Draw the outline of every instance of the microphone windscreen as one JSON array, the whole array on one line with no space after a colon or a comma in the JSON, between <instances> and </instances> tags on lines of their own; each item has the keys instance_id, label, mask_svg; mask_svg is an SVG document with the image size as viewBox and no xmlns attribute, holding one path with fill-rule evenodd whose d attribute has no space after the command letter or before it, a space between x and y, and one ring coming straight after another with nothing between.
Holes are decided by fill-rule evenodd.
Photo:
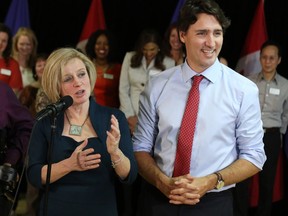
<instances>
[{"instance_id":1,"label":"microphone windscreen","mask_svg":"<svg viewBox=\"0 0 288 216\"><path fill-rule=\"evenodd\" d=\"M67 95L63 97L60 99L60 100L64 102L63 110L65 110L73 104L73 98L71 96Z\"/></svg>"}]
</instances>

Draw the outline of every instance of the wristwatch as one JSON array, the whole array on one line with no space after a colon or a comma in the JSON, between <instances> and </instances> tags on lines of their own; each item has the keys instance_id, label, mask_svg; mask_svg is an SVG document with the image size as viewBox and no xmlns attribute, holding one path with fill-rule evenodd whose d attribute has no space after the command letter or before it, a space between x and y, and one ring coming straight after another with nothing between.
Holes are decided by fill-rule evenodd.
<instances>
[{"instance_id":1,"label":"wristwatch","mask_svg":"<svg viewBox=\"0 0 288 216\"><path fill-rule=\"evenodd\" d=\"M223 188L223 187L225 184L224 179L223 181L222 175L218 172L213 173L216 175L217 175L217 182L214 189L220 190L219 189Z\"/></svg>"}]
</instances>

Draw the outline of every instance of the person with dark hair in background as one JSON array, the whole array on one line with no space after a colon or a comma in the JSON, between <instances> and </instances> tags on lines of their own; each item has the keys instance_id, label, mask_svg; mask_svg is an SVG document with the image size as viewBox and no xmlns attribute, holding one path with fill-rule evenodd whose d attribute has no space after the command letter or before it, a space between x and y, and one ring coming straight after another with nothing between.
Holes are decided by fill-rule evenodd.
<instances>
[{"instance_id":1,"label":"person with dark hair in background","mask_svg":"<svg viewBox=\"0 0 288 216\"><path fill-rule=\"evenodd\" d=\"M121 65L122 64L116 63L116 47L115 40L111 33L107 30L97 30L90 36L86 45L86 53L95 65L97 74L97 79L94 88L94 96L96 100L100 105L118 108L120 104L119 99L119 84Z\"/></svg>"},{"instance_id":2,"label":"person with dark hair in background","mask_svg":"<svg viewBox=\"0 0 288 216\"><path fill-rule=\"evenodd\" d=\"M182 42L180 41L178 33L178 28L177 23L173 23L171 24L170 24L166 31L164 35L163 45L162 46L163 52L165 55L170 57L175 60L175 65L177 65L181 64L185 61L186 53L185 48Z\"/></svg>"},{"instance_id":3,"label":"person with dark hair in background","mask_svg":"<svg viewBox=\"0 0 288 216\"><path fill-rule=\"evenodd\" d=\"M137 118L139 107L139 98L140 94L144 89L148 80L150 79L150 77L163 71L164 70L175 66L175 62L171 57L165 56L161 49L162 39L157 31L153 29L144 29L140 34L135 46L135 51L127 52L124 58L121 71L119 88L120 108L125 114L128 121L131 133L133 133L137 122Z\"/></svg>"},{"instance_id":4,"label":"person with dark hair in background","mask_svg":"<svg viewBox=\"0 0 288 216\"><path fill-rule=\"evenodd\" d=\"M185 45L187 54L185 63L167 70L152 78L141 95L137 127L132 139L135 156L137 161L140 175L145 179L140 197L139 216L154 216L158 215L173 216L212 216L216 215L227 216L233 216L233 203L232 188L239 182L255 174L261 170L266 158L263 145L263 132L257 86L251 81L218 61L218 57L223 43L223 36L226 29L230 24L230 20L226 18L222 10L214 0L187 0L181 10L178 27L180 39Z\"/></svg>"},{"instance_id":5,"label":"person with dark hair in background","mask_svg":"<svg viewBox=\"0 0 288 216\"><path fill-rule=\"evenodd\" d=\"M19 179L24 162L26 156L26 152L28 147L30 135L33 125L34 120L33 119L27 108L22 105L21 104L12 90L6 83L0 81L0 96L1 100L0 107L0 216L8 216L12 206L15 199L13 197L16 190L16 184Z\"/></svg>"},{"instance_id":6,"label":"person with dark hair in background","mask_svg":"<svg viewBox=\"0 0 288 216\"><path fill-rule=\"evenodd\" d=\"M116 178L123 183L130 184L137 178L137 165L133 154L130 131L124 114L118 109L102 106L96 103L91 96L96 79L96 72L94 64L87 56L73 48L61 48L51 53L46 63L42 78L42 88L51 102L55 103L65 96L70 96L73 100L72 104L57 115L53 150L51 157L51 172L47 173L49 161L47 161L48 146L51 142L51 121L54 116L47 116L38 121L35 125L31 136L28 154L29 158L27 171L28 181L33 185L41 190L41 198L38 215L50 215L89 216L96 214L114 216L118 216L114 182ZM47 174L50 174L49 191L45 194L43 190L47 183ZM44 199L48 195L48 207Z\"/></svg>"},{"instance_id":7,"label":"person with dark hair in background","mask_svg":"<svg viewBox=\"0 0 288 216\"><path fill-rule=\"evenodd\" d=\"M11 57L12 47L12 35L11 31L9 27L2 23L0 23L0 80L1 80L6 83L12 88L16 95L22 90L23 86L22 82L22 78L20 70L20 67L18 63L15 59Z\"/></svg>"},{"instance_id":8,"label":"person with dark hair in background","mask_svg":"<svg viewBox=\"0 0 288 216\"><path fill-rule=\"evenodd\" d=\"M286 131L288 123L288 80L282 76L277 71L277 67L281 61L281 47L276 41L268 40L260 47L260 62L263 69L257 73L253 73L248 78L252 80L258 86L259 92L259 99L264 131L264 135L263 139L265 152L267 157L267 160L264 165L262 172L259 173L259 198L256 213L257 216L270 216L272 208L274 183L277 169L278 162L280 155L282 143L282 137ZM250 178L245 181L241 182L236 185L235 194L235 216L243 216L248 215L249 203L249 190Z\"/></svg>"},{"instance_id":9,"label":"person with dark hair in background","mask_svg":"<svg viewBox=\"0 0 288 216\"><path fill-rule=\"evenodd\" d=\"M46 62L48 55L44 53L39 53L41 54L38 54L35 61L35 65L33 68L33 76L35 80L35 81L28 85L24 87L19 96L19 101L30 110L31 113L35 118L36 114L36 105L35 107L36 98L38 91L41 87L41 80L43 72Z\"/></svg>"}]
</instances>

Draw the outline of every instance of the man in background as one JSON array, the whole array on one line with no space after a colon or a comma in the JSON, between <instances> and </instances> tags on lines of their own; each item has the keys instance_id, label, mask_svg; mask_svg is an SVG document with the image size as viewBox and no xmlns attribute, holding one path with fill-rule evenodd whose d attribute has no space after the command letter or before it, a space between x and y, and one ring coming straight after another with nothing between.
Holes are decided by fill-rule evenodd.
<instances>
[{"instance_id":1,"label":"man in background","mask_svg":"<svg viewBox=\"0 0 288 216\"><path fill-rule=\"evenodd\" d=\"M262 68L261 72L253 74L249 77L258 86L259 92L259 96L264 132L263 143L264 141L264 147L267 158L262 171L259 174L259 198L256 216L270 216L272 207L273 191L274 183L280 151L282 143L282 135L285 134L288 122L288 80L279 74L277 72L277 67L281 61L281 48L275 41L266 41L262 46L260 50L260 61ZM248 215L249 201L249 190L250 178L245 181L237 184L235 192L235 216L244 216Z\"/></svg>"}]
</instances>

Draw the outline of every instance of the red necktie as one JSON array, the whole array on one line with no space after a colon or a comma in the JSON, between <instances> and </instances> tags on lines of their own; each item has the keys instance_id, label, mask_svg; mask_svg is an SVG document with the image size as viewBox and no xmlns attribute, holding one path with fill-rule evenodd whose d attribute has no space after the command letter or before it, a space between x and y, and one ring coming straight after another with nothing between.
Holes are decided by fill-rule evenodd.
<instances>
[{"instance_id":1,"label":"red necktie","mask_svg":"<svg viewBox=\"0 0 288 216\"><path fill-rule=\"evenodd\" d=\"M189 95L182 121L178 138L178 141L173 175L175 177L183 175L190 173L190 165L192 146L193 142L196 123L198 111L199 101L200 96L199 95L199 85L204 76L201 75L199 76L193 76L193 83Z\"/></svg>"}]
</instances>

